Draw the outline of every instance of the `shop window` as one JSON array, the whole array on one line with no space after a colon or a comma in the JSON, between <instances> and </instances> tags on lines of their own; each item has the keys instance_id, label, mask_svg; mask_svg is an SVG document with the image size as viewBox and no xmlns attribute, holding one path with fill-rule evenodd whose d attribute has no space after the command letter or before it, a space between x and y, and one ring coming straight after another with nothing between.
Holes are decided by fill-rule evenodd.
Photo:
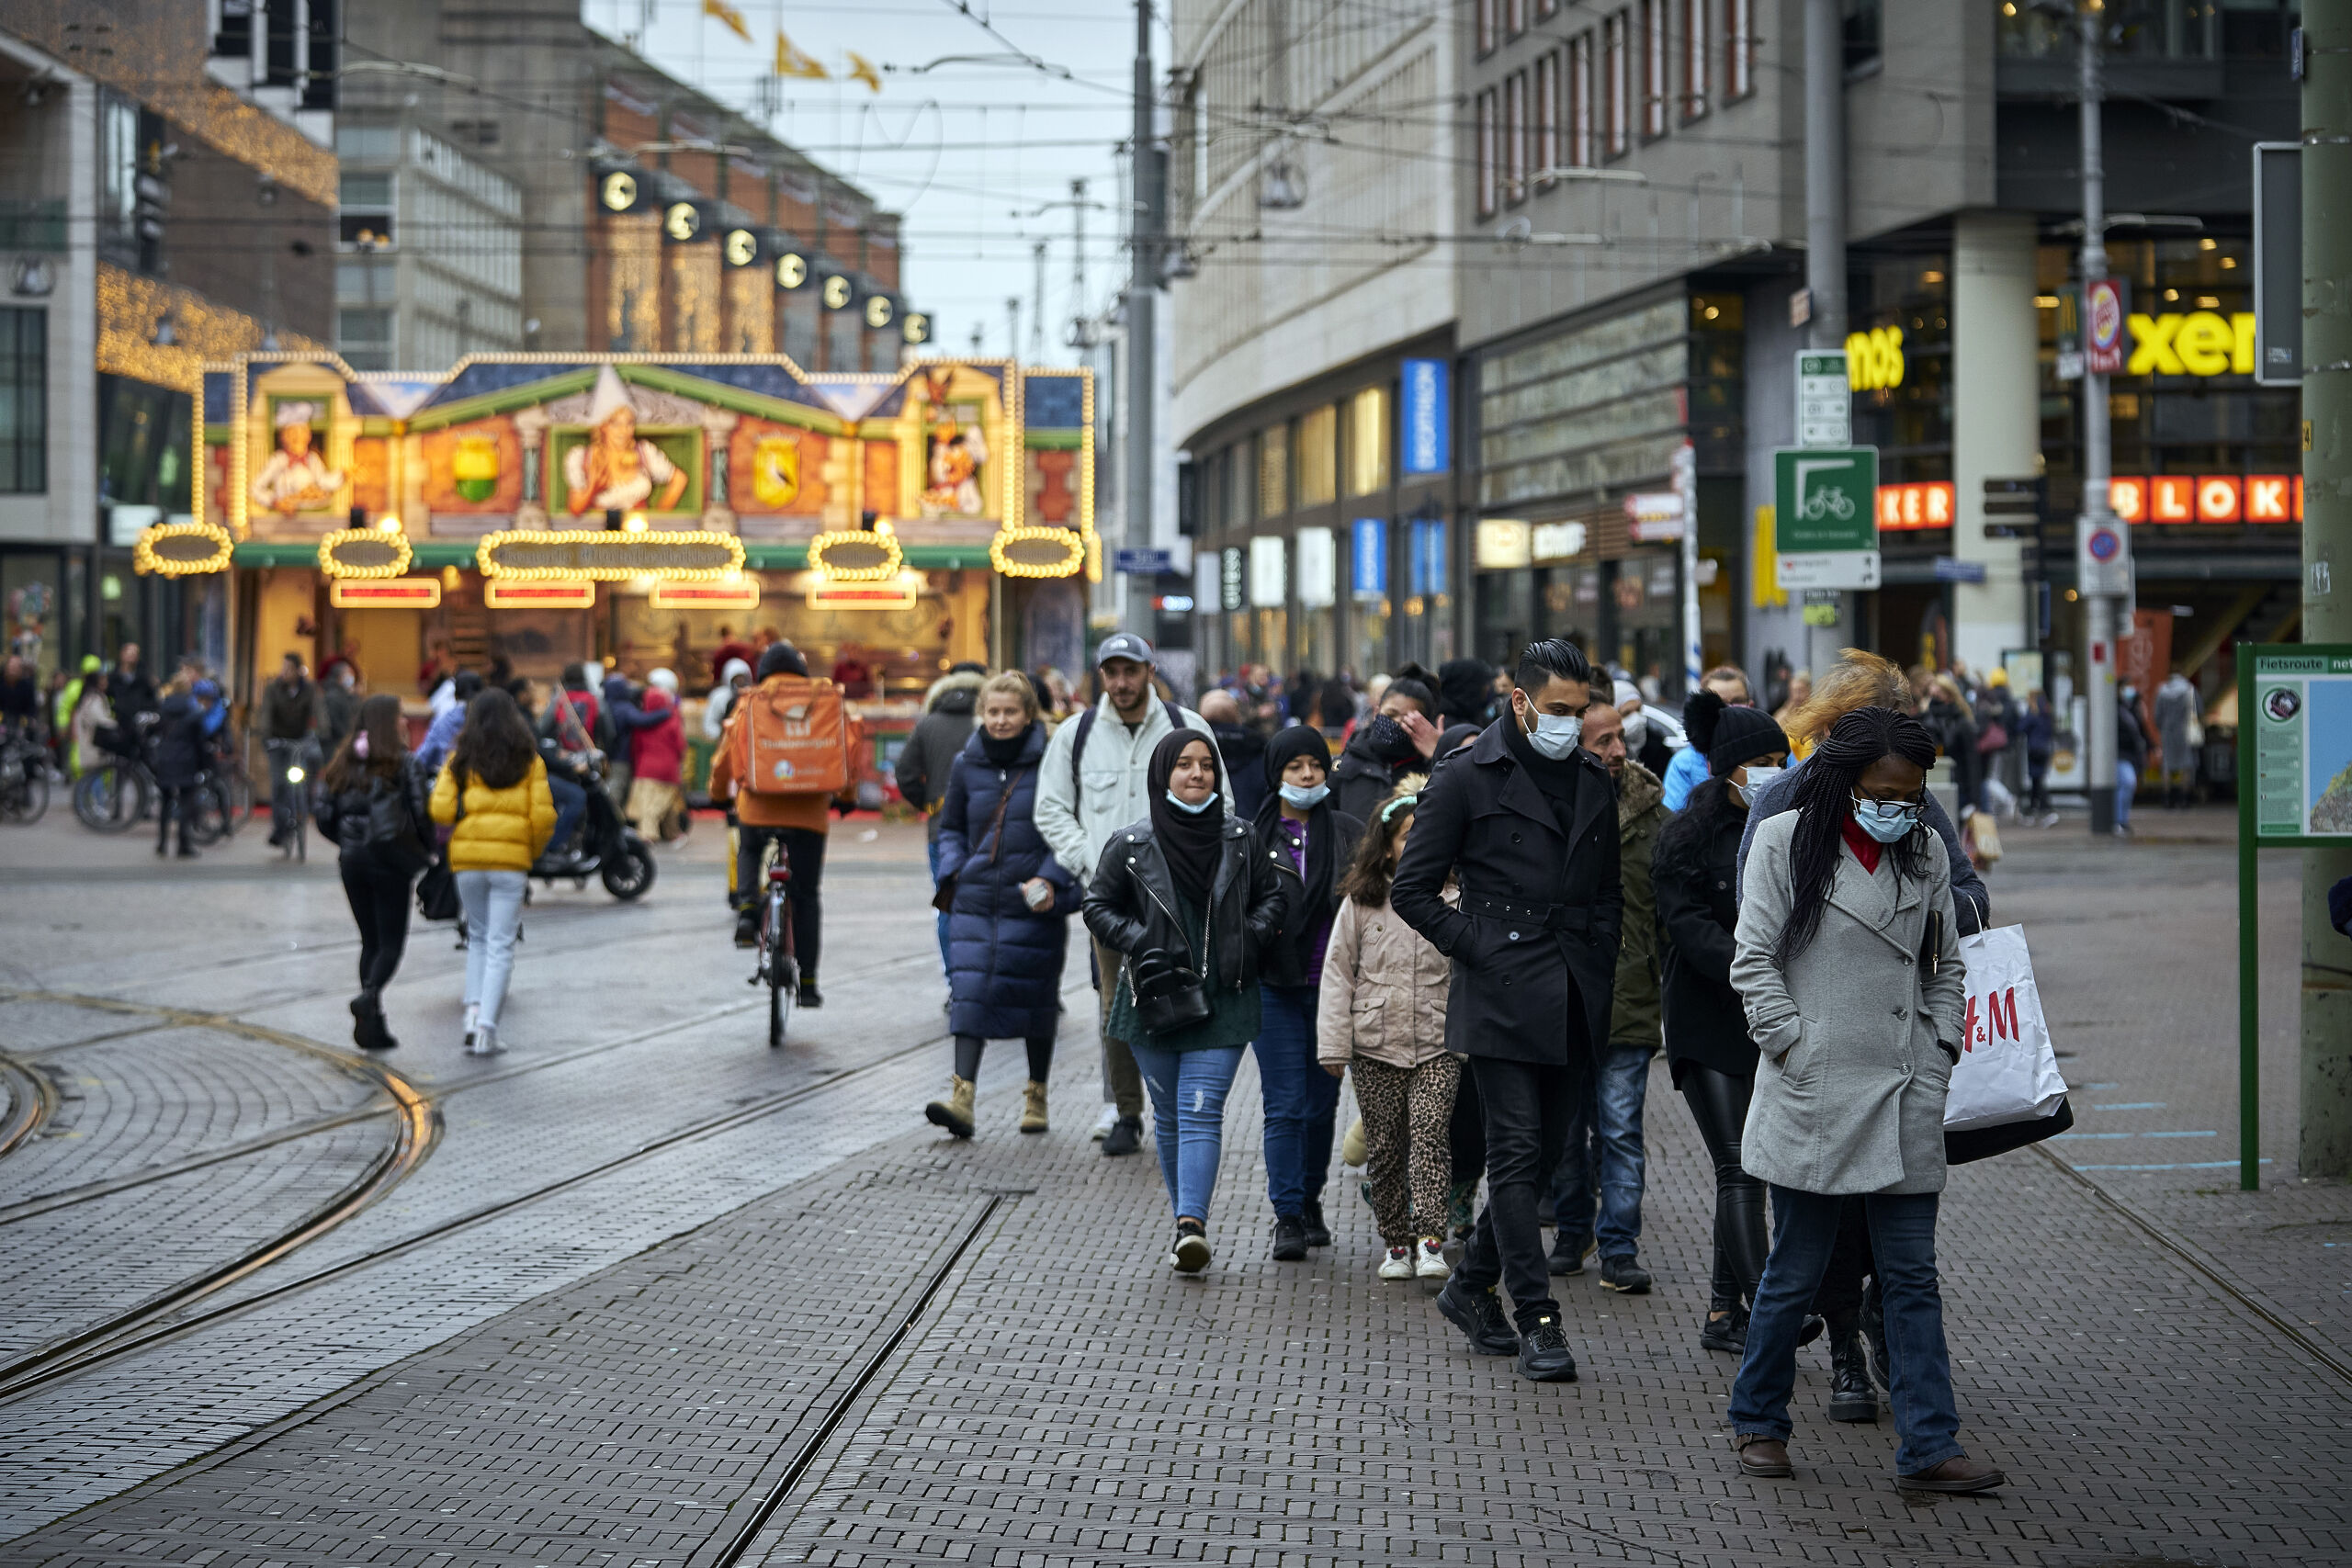
<instances>
[{"instance_id":1,"label":"shop window","mask_svg":"<svg viewBox=\"0 0 2352 1568\"><path fill-rule=\"evenodd\" d=\"M1261 518L1280 517L1290 510L1290 483L1291 432L1288 424L1275 426L1260 436L1259 491L1258 515Z\"/></svg>"},{"instance_id":2,"label":"shop window","mask_svg":"<svg viewBox=\"0 0 2352 1568\"><path fill-rule=\"evenodd\" d=\"M1498 207L1497 156L1497 94L1492 88L1478 93L1476 102L1476 214L1482 220L1493 217Z\"/></svg>"},{"instance_id":3,"label":"shop window","mask_svg":"<svg viewBox=\"0 0 2352 1568\"><path fill-rule=\"evenodd\" d=\"M1570 167L1589 167L1595 162L1595 127L1594 36L1589 28L1571 40L1566 51L1566 144L1564 164Z\"/></svg>"},{"instance_id":4,"label":"shop window","mask_svg":"<svg viewBox=\"0 0 2352 1568\"><path fill-rule=\"evenodd\" d=\"M1502 134L1504 152L1502 177L1504 199L1512 206L1523 201L1528 194L1527 140L1527 73L1523 71L1512 73L1505 82Z\"/></svg>"},{"instance_id":5,"label":"shop window","mask_svg":"<svg viewBox=\"0 0 2352 1568\"><path fill-rule=\"evenodd\" d=\"M1602 119L1604 157L1620 157L1629 149L1633 77L1630 46L1630 12L1622 9L1605 18L1602 27Z\"/></svg>"},{"instance_id":6,"label":"shop window","mask_svg":"<svg viewBox=\"0 0 2352 1568\"><path fill-rule=\"evenodd\" d=\"M1668 0L1641 0L1641 103L1640 113L1641 133L1645 141L1662 136L1667 131L1668 84L1667 23Z\"/></svg>"},{"instance_id":7,"label":"shop window","mask_svg":"<svg viewBox=\"0 0 2352 1568\"><path fill-rule=\"evenodd\" d=\"M1882 0L1842 0L1843 65L1849 78L1879 69L1882 54Z\"/></svg>"},{"instance_id":8,"label":"shop window","mask_svg":"<svg viewBox=\"0 0 2352 1568\"><path fill-rule=\"evenodd\" d=\"M1755 88L1756 43L1756 0L1721 0L1721 14L1724 23L1724 101L1737 101L1752 95Z\"/></svg>"},{"instance_id":9,"label":"shop window","mask_svg":"<svg viewBox=\"0 0 2352 1568\"><path fill-rule=\"evenodd\" d=\"M1329 504L1337 498L1338 409L1328 404L1303 416L1298 424L1298 447L1297 502L1302 507Z\"/></svg>"},{"instance_id":10,"label":"shop window","mask_svg":"<svg viewBox=\"0 0 2352 1568\"><path fill-rule=\"evenodd\" d=\"M1353 496L1372 495L1385 490L1389 483L1389 428L1385 388L1373 387L1360 390L1350 400L1349 463L1349 491Z\"/></svg>"},{"instance_id":11,"label":"shop window","mask_svg":"<svg viewBox=\"0 0 2352 1568\"><path fill-rule=\"evenodd\" d=\"M1528 25L1528 0L1504 0L1505 31L1507 39L1516 39L1525 32Z\"/></svg>"},{"instance_id":12,"label":"shop window","mask_svg":"<svg viewBox=\"0 0 2352 1568\"><path fill-rule=\"evenodd\" d=\"M1705 117L1711 106L1711 73L1706 14L1708 0L1681 0L1679 39L1680 50L1683 81L1681 117L1687 122Z\"/></svg>"},{"instance_id":13,"label":"shop window","mask_svg":"<svg viewBox=\"0 0 2352 1568\"><path fill-rule=\"evenodd\" d=\"M20 494L46 492L46 311L40 309L0 309L0 492Z\"/></svg>"}]
</instances>

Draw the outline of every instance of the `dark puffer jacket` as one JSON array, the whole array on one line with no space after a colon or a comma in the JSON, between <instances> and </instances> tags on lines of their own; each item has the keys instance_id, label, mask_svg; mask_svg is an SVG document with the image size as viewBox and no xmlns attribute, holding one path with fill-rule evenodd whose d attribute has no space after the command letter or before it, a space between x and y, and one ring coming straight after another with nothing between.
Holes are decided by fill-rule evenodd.
<instances>
[{"instance_id":1,"label":"dark puffer jacket","mask_svg":"<svg viewBox=\"0 0 2352 1568\"><path fill-rule=\"evenodd\" d=\"M205 763L201 713L193 696L176 693L164 699L151 736L150 769L159 787L169 789L189 787L196 784Z\"/></svg>"},{"instance_id":2,"label":"dark puffer jacket","mask_svg":"<svg viewBox=\"0 0 2352 1568\"><path fill-rule=\"evenodd\" d=\"M1059 992L1068 937L1067 919L1080 908L1080 891L1074 878L1056 861L1035 826L1034 802L1047 735L1042 723L1032 722L1016 763L1001 770L985 756L982 732L975 730L945 776L938 840L941 879L956 879L948 931L952 1032L989 1039L1051 1037L1058 1030ZM1020 891L1023 882L1041 875L1054 886L1054 906L1043 915L1031 910ZM999 826L999 803L1006 805Z\"/></svg>"}]
</instances>

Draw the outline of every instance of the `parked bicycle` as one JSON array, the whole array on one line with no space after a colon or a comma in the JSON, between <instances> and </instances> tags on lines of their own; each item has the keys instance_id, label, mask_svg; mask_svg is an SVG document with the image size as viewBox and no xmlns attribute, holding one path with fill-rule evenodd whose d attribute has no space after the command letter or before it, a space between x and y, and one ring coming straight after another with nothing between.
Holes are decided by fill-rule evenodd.
<instances>
[{"instance_id":1,"label":"parked bicycle","mask_svg":"<svg viewBox=\"0 0 2352 1568\"><path fill-rule=\"evenodd\" d=\"M49 805L51 786L48 750L38 741L18 733L0 738L0 821L29 825L42 818Z\"/></svg>"}]
</instances>

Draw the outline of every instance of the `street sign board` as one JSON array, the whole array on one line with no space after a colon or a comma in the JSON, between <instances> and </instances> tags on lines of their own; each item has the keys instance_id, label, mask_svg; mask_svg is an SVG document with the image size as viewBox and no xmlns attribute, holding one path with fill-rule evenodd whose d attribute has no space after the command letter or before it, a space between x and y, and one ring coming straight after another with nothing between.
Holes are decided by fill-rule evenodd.
<instances>
[{"instance_id":1,"label":"street sign board","mask_svg":"<svg viewBox=\"0 0 2352 1568\"><path fill-rule=\"evenodd\" d=\"M2132 592L2132 563L2128 525L2111 516L2098 519L2083 518L2077 526L2077 588L2084 593L2122 596Z\"/></svg>"},{"instance_id":2,"label":"street sign board","mask_svg":"<svg viewBox=\"0 0 2352 1568\"><path fill-rule=\"evenodd\" d=\"M1939 556L1933 559L1934 579L1939 582L1983 584L1987 579L1987 569L1984 562Z\"/></svg>"},{"instance_id":3,"label":"street sign board","mask_svg":"<svg viewBox=\"0 0 2352 1568\"><path fill-rule=\"evenodd\" d=\"M1873 446L1836 449L1781 448L1774 452L1777 578L1786 589L1874 589L1879 586L1881 563L1876 525L1877 452Z\"/></svg>"},{"instance_id":4,"label":"street sign board","mask_svg":"<svg viewBox=\"0 0 2352 1568\"><path fill-rule=\"evenodd\" d=\"M2254 378L2261 385L2299 385L2302 376L2302 225L2300 143L2256 143L2253 199L2255 355Z\"/></svg>"},{"instance_id":5,"label":"street sign board","mask_svg":"<svg viewBox=\"0 0 2352 1568\"><path fill-rule=\"evenodd\" d=\"M2293 645L2253 649L2254 687L2251 711L2254 739L2255 836L2257 843L2321 841L2338 844L2352 843L2352 646Z\"/></svg>"},{"instance_id":6,"label":"street sign board","mask_svg":"<svg viewBox=\"0 0 2352 1568\"><path fill-rule=\"evenodd\" d=\"M2110 375L2121 372L2126 363L2125 333L2126 309L2123 282L2111 276L2091 280L2086 290L2082 324L2083 335L2082 350L2084 369L2092 374Z\"/></svg>"},{"instance_id":7,"label":"street sign board","mask_svg":"<svg viewBox=\"0 0 2352 1568\"><path fill-rule=\"evenodd\" d=\"M1120 548L1115 551L1114 558L1114 570L1124 574L1151 576L1172 571L1172 551L1166 549L1153 549Z\"/></svg>"},{"instance_id":8,"label":"street sign board","mask_svg":"<svg viewBox=\"0 0 2352 1568\"><path fill-rule=\"evenodd\" d=\"M1851 440L1850 409L1851 398L1846 354L1841 350L1804 350L1796 353L1797 405L1797 442L1804 447L1846 447Z\"/></svg>"},{"instance_id":9,"label":"street sign board","mask_svg":"<svg viewBox=\"0 0 2352 1568\"><path fill-rule=\"evenodd\" d=\"M1628 535L1635 542L1675 542L1682 538L1685 518L1684 500L1679 491L1628 493L1623 503L1629 520Z\"/></svg>"}]
</instances>

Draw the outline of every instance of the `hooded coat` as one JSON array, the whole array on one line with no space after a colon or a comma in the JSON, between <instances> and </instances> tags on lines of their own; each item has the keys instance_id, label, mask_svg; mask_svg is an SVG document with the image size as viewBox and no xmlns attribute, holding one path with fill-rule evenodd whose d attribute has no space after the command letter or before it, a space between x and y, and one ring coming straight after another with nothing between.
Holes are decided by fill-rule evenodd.
<instances>
[{"instance_id":1,"label":"hooded coat","mask_svg":"<svg viewBox=\"0 0 2352 1568\"><path fill-rule=\"evenodd\" d=\"M1042 722L1030 724L1014 763L1001 768L986 757L982 734L974 731L946 773L937 821L940 878L954 884L948 931L951 1032L985 1039L1052 1037L1059 1028L1059 994L1068 939L1068 919L1080 906L1079 884L1054 858L1035 821L1035 802L1047 736ZM1042 914L1028 908L1021 886L1040 876L1054 886L1054 905Z\"/></svg>"},{"instance_id":2,"label":"hooded coat","mask_svg":"<svg viewBox=\"0 0 2352 1568\"><path fill-rule=\"evenodd\" d=\"M631 705L643 721L633 728L630 739L633 777L654 783L675 784L680 783L684 748L683 723L678 705L671 694L658 687L649 687L641 705Z\"/></svg>"},{"instance_id":3,"label":"hooded coat","mask_svg":"<svg viewBox=\"0 0 2352 1568\"><path fill-rule=\"evenodd\" d=\"M899 752L894 773L901 797L913 808L926 811L934 802L944 803L952 772L975 730L977 696L987 677L978 671L951 672L932 684L926 694L925 712ZM928 829L930 838L936 842L942 831L943 812L932 814Z\"/></svg>"}]
</instances>

